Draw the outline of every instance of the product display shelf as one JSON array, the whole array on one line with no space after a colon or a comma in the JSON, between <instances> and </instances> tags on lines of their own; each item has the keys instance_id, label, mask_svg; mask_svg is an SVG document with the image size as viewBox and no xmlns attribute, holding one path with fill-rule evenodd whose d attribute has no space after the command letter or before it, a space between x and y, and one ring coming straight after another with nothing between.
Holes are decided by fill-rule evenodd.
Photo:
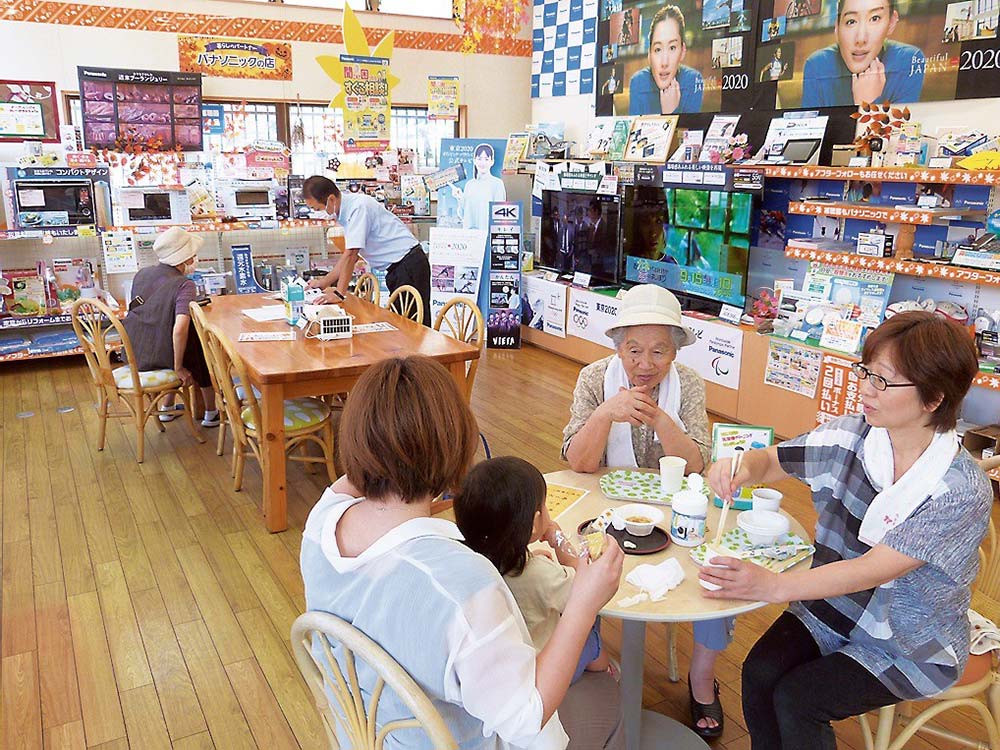
<instances>
[{"instance_id":1,"label":"product display shelf","mask_svg":"<svg viewBox=\"0 0 1000 750\"><path fill-rule=\"evenodd\" d=\"M973 283L991 286L1000 286L1000 273L979 269L958 267L947 264L926 262L903 259L870 257L849 253L826 251L787 246L785 252L787 257L801 260L814 261L867 270L890 272L902 275L927 278L937 278L951 281Z\"/></svg>"},{"instance_id":2,"label":"product display shelf","mask_svg":"<svg viewBox=\"0 0 1000 750\"><path fill-rule=\"evenodd\" d=\"M52 227L33 229L0 229L0 241L11 240L44 240L46 235L53 238L70 237L94 237L98 235L99 229L92 225L84 225L68 227Z\"/></svg>"},{"instance_id":3,"label":"product display shelf","mask_svg":"<svg viewBox=\"0 0 1000 750\"><path fill-rule=\"evenodd\" d=\"M32 361L41 359L45 359L78 355L83 355L83 350L79 346L75 348L63 351L37 354L30 354L26 352L17 352L0 355L0 362L25 361ZM116 349L121 347L115 347Z\"/></svg>"},{"instance_id":4,"label":"product display shelf","mask_svg":"<svg viewBox=\"0 0 1000 750\"><path fill-rule=\"evenodd\" d=\"M821 201L801 201L789 203L789 214L831 217L829 218L867 220L888 224L930 225L937 221L952 219L978 218L986 216L987 211L980 209L973 210L952 208L932 209L923 209L915 207L877 206L866 204Z\"/></svg>"},{"instance_id":5,"label":"product display shelf","mask_svg":"<svg viewBox=\"0 0 1000 750\"><path fill-rule=\"evenodd\" d=\"M763 172L766 177L778 178L816 180L849 180L933 184L947 184L993 186L1000 186L1000 171L988 170L968 170L960 168L944 169L936 169L920 167L846 167L757 165Z\"/></svg>"},{"instance_id":6,"label":"product display shelf","mask_svg":"<svg viewBox=\"0 0 1000 750\"><path fill-rule=\"evenodd\" d=\"M123 225L104 228L100 231L132 231L138 233L150 233L164 231L172 226L179 226L189 232L204 233L238 231L279 231L284 229L307 228L315 227L320 228L332 226L336 224L334 220L291 219L278 222L270 226L261 226L261 222L245 222L235 221L231 222L213 221L199 222L187 225L178 225L168 224L148 226L135 226Z\"/></svg>"}]
</instances>

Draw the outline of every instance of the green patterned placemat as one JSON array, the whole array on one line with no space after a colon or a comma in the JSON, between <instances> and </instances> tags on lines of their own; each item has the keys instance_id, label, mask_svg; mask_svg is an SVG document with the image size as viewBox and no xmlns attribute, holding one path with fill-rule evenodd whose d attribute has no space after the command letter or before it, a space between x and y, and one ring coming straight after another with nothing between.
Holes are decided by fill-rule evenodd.
<instances>
[{"instance_id":1,"label":"green patterned placemat","mask_svg":"<svg viewBox=\"0 0 1000 750\"><path fill-rule=\"evenodd\" d=\"M646 471L621 469L610 472L601 477L600 486L603 493L610 499L669 505L672 499L672 493L662 492L659 473ZM686 476L682 482L681 490L688 489L688 480ZM708 497L709 491L707 483L703 485L703 493Z\"/></svg>"},{"instance_id":2,"label":"green patterned placemat","mask_svg":"<svg viewBox=\"0 0 1000 750\"><path fill-rule=\"evenodd\" d=\"M816 549L810 545L810 549L797 552L792 551L795 545L809 545L808 541L788 531L775 542L767 547L777 547L786 546L790 547L789 556L784 559L775 559L768 557L753 557L747 559L762 566L773 572L778 573L789 568L813 554ZM724 533L719 546L738 552L754 548L743 529L735 528ZM717 556L716 554L708 555L708 544L702 544L692 549L690 554L695 563L700 566L705 564L708 558Z\"/></svg>"}]
</instances>

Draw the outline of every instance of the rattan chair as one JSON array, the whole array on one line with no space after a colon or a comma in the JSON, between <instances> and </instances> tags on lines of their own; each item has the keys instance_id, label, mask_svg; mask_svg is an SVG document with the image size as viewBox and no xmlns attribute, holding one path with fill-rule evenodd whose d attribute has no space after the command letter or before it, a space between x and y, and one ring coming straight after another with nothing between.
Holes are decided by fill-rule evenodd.
<instances>
[{"instance_id":1,"label":"rattan chair","mask_svg":"<svg viewBox=\"0 0 1000 750\"><path fill-rule=\"evenodd\" d=\"M338 729L352 750L382 750L388 734L402 729L422 729L435 750L451 750L459 748L447 726L431 701L407 672L378 644L352 625L334 615L323 612L309 612L299 616L293 624L291 632L293 651L300 670L312 693L329 739L331 748L339 750ZM375 722L380 700L387 686L411 713L412 718L393 721L380 726ZM371 689L369 703L359 682L357 664L358 659L376 675L377 679ZM334 656L334 649L341 651L341 661Z\"/></svg>"},{"instance_id":2,"label":"rattan chair","mask_svg":"<svg viewBox=\"0 0 1000 750\"><path fill-rule=\"evenodd\" d=\"M358 279L356 283L354 292L357 297L377 305L380 303L380 289L378 280L372 273L364 273Z\"/></svg>"},{"instance_id":3,"label":"rattan chair","mask_svg":"<svg viewBox=\"0 0 1000 750\"><path fill-rule=\"evenodd\" d=\"M179 396L185 404L184 417L192 434L198 442L204 443L193 422L192 412L195 401L192 387L184 387L173 369L165 369L140 372L136 367L134 353L126 330L113 310L101 300L94 298L79 298L72 306L71 319L74 331L82 349L97 393L99 421L97 450L103 450L105 443L107 418L132 418L137 432L137 463L143 463L145 449L144 430L146 422L152 417L158 417L159 406L168 395ZM126 365L113 364L109 353L120 344L125 355ZM152 420L160 432L165 431L164 424L156 418ZM125 410L109 411L109 406L124 404Z\"/></svg>"},{"instance_id":4,"label":"rattan chair","mask_svg":"<svg viewBox=\"0 0 1000 750\"><path fill-rule=\"evenodd\" d=\"M404 285L397 288L388 298L387 309L403 317L419 323L423 323L424 302L418 290L410 285Z\"/></svg>"},{"instance_id":5,"label":"rattan chair","mask_svg":"<svg viewBox=\"0 0 1000 750\"><path fill-rule=\"evenodd\" d=\"M433 328L454 338L481 348L485 341L485 325L483 316L477 305L464 297L455 297L442 308L435 319ZM467 403L471 398L474 382L478 367L479 358L467 361L465 395Z\"/></svg>"},{"instance_id":6,"label":"rattan chair","mask_svg":"<svg viewBox=\"0 0 1000 750\"><path fill-rule=\"evenodd\" d=\"M906 702L878 710L877 728L873 737L867 715L859 716L866 750L903 750L918 731L964 747L1000 749L1000 670L995 657L988 655L990 667L980 676L967 672L956 686L926 700L931 704L914 714L915 703ZM1000 622L1000 553L998 549L996 528L991 520L988 534L979 550L980 570L973 587L971 608L994 622ZM931 720L948 711L962 708L970 710L982 722L987 738L987 742L930 724ZM1000 465L999 456L995 461L980 462L985 470ZM900 730L896 736L892 736L896 729Z\"/></svg>"},{"instance_id":7,"label":"rattan chair","mask_svg":"<svg viewBox=\"0 0 1000 750\"><path fill-rule=\"evenodd\" d=\"M242 359L231 342L216 326L208 325L204 330L216 364L218 381L223 393L223 402L233 434L235 457L233 472L235 492L241 489L246 456L251 455L262 465L259 427L263 422L260 404L254 387L239 387L251 382ZM319 398L293 398L284 401L285 447L286 459L311 464L325 464L330 482L337 480L334 458L334 433L330 407ZM311 442L317 444L322 449L322 456L292 455L294 450Z\"/></svg>"},{"instance_id":8,"label":"rattan chair","mask_svg":"<svg viewBox=\"0 0 1000 750\"><path fill-rule=\"evenodd\" d=\"M216 372L217 366L212 352L208 344L204 330L207 325L207 321L202 307L192 301L189 305L191 319L203 350L211 380L212 389L215 394L216 406L219 411L219 422L216 452L218 456L222 456L224 451L227 422L226 410L224 406L224 395L220 389Z\"/></svg>"}]
</instances>

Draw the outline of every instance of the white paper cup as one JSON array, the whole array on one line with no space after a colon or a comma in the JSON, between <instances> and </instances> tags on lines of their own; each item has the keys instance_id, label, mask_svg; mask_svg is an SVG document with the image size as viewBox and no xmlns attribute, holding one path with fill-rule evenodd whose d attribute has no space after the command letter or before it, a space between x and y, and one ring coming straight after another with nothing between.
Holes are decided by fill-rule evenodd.
<instances>
[{"instance_id":1,"label":"white paper cup","mask_svg":"<svg viewBox=\"0 0 1000 750\"><path fill-rule=\"evenodd\" d=\"M752 507L753 511L762 510L775 512L779 511L781 502L783 498L783 494L779 491L769 488L758 488L751 491L752 503Z\"/></svg>"},{"instance_id":2,"label":"white paper cup","mask_svg":"<svg viewBox=\"0 0 1000 750\"><path fill-rule=\"evenodd\" d=\"M665 456L659 459L660 468L661 488L666 493L671 494L680 490L682 485L687 462L684 458L673 456Z\"/></svg>"}]
</instances>

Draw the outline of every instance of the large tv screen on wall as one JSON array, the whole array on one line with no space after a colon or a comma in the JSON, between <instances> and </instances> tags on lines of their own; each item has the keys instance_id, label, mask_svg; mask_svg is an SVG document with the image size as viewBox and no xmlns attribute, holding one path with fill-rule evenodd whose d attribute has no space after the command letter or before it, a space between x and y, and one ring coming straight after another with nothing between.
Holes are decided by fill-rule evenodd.
<instances>
[{"instance_id":1,"label":"large tv screen on wall","mask_svg":"<svg viewBox=\"0 0 1000 750\"><path fill-rule=\"evenodd\" d=\"M678 292L739 306L744 305L754 199L752 194L702 190L644 187L627 187L622 211L623 241L626 280L641 283L656 283Z\"/></svg>"}]
</instances>

